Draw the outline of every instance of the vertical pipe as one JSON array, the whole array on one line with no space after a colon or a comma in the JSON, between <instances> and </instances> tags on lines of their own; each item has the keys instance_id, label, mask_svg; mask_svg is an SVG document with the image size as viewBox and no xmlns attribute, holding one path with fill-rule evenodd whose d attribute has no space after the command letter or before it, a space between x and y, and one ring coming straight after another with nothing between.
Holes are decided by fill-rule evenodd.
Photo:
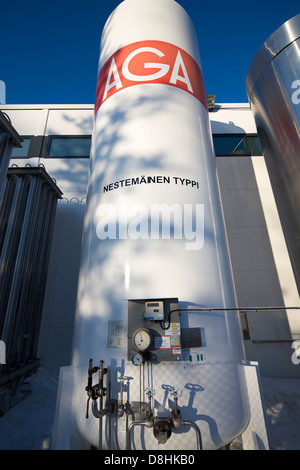
<instances>
[{"instance_id":1,"label":"vertical pipe","mask_svg":"<svg viewBox=\"0 0 300 470\"><path fill-rule=\"evenodd\" d=\"M17 248L12 280L10 288L10 294L7 307L8 317L11 320L7 327L11 332L12 339L11 337L11 353L10 358L12 362L12 365L18 362L18 356L22 350L24 338L23 324L24 324L25 313L23 307L23 284L26 279L26 273L28 238L28 232L30 227L31 221L32 210L31 210L35 192L35 182L29 177L24 182L24 186L22 194L22 198L24 206L24 212L20 212L20 236Z\"/></svg>"},{"instance_id":2,"label":"vertical pipe","mask_svg":"<svg viewBox=\"0 0 300 470\"><path fill-rule=\"evenodd\" d=\"M5 176L6 174L9 161L9 141L10 139L8 134L4 132L0 134L0 193L1 195L3 184L5 180Z\"/></svg>"},{"instance_id":3,"label":"vertical pipe","mask_svg":"<svg viewBox=\"0 0 300 470\"><path fill-rule=\"evenodd\" d=\"M30 299L32 291L36 294L39 290L39 286L38 279L35 272L34 266L35 260L38 255L36 253L36 233L38 224L40 207L40 189L43 183L40 179L33 176L34 196L31 204L30 219L30 224L28 228L26 258L24 261L24 268L22 306L24 313L24 320L22 329L22 333L24 337L24 341L22 350L19 353L18 361L27 361L30 357L28 351L32 336L32 332L38 331L35 324L31 324L34 310L30 304ZM28 338L25 342L25 334ZM36 288L33 289L34 284Z\"/></svg>"},{"instance_id":4,"label":"vertical pipe","mask_svg":"<svg viewBox=\"0 0 300 470\"><path fill-rule=\"evenodd\" d=\"M99 419L99 450L102 450L103 434L103 420L102 415ZM99 384L101 391L103 388L103 365L104 363L102 359L99 364ZM103 409L103 397L101 392L100 399L100 411L104 410Z\"/></svg>"},{"instance_id":5,"label":"vertical pipe","mask_svg":"<svg viewBox=\"0 0 300 470\"><path fill-rule=\"evenodd\" d=\"M54 215L56 207L56 199L53 192L49 190L45 184L43 190L45 191L44 200L44 216L41 221L41 229L39 233L38 254L36 258L36 274L39 280L38 290L35 294L33 301L33 310L35 313L33 318L36 330L39 331L40 326L42 309L45 286L47 274L48 263L51 245L50 243L52 236L54 220ZM38 343L38 335L34 335L32 339L32 343L30 352L31 356L35 356L36 354Z\"/></svg>"},{"instance_id":6,"label":"vertical pipe","mask_svg":"<svg viewBox=\"0 0 300 470\"><path fill-rule=\"evenodd\" d=\"M107 372L108 376L108 399L109 405L108 403L109 408L108 415L109 436L109 450L112 450L112 390L111 375L111 371L109 368Z\"/></svg>"},{"instance_id":7,"label":"vertical pipe","mask_svg":"<svg viewBox=\"0 0 300 470\"><path fill-rule=\"evenodd\" d=\"M7 310L2 333L2 337L7 346L7 365L10 366L10 355L13 351L15 347L12 327L17 320L14 310L9 308L10 304L10 293L12 284L14 280L14 273L19 242L21 234L24 211L25 207L24 202L24 198L27 189L24 180L18 179L14 196L14 201L9 219L8 227L6 235L6 242L3 248L1 264L1 273L3 278L4 276L3 283L4 297L7 298L6 308Z\"/></svg>"}]
</instances>

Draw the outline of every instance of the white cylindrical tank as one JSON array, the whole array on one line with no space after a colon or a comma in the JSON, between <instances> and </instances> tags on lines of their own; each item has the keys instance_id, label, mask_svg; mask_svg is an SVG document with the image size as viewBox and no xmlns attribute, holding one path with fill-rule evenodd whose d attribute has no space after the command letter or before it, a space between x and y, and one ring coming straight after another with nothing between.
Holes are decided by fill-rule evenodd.
<instances>
[{"instance_id":1,"label":"white cylindrical tank","mask_svg":"<svg viewBox=\"0 0 300 470\"><path fill-rule=\"evenodd\" d=\"M181 6L173 0L125 0L113 11L106 24L102 35L91 156L91 164L80 272L72 364L74 375L72 414L76 428L84 440L96 447L107 449L216 449L228 443L245 429L249 419L248 402L243 368L244 352L238 312L225 309L237 307L224 226L207 108L196 35L190 18ZM90 379L88 383L88 371L90 358L95 368L103 360L105 375L90 366Z\"/></svg>"}]
</instances>

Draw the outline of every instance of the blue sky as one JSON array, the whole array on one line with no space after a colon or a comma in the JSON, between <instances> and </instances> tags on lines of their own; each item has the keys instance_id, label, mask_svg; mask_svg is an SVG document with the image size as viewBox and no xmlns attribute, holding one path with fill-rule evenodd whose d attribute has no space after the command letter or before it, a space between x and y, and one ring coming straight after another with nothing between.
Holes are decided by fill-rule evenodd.
<instances>
[{"instance_id":1,"label":"blue sky","mask_svg":"<svg viewBox=\"0 0 300 470\"><path fill-rule=\"evenodd\" d=\"M108 17L121 0L54 0L47 2L32 0L11 0L4 2L1 8L0 42L1 46L0 77L6 84L6 104L94 104L101 32ZM251 62L262 43L283 23L300 12L299 0L274 1L264 0L249 0L244 2L240 0L211 0L204 2L200 0L177 0L185 9L192 19L197 31L206 93L216 93L216 102L247 102L245 83L247 72Z\"/></svg>"}]
</instances>

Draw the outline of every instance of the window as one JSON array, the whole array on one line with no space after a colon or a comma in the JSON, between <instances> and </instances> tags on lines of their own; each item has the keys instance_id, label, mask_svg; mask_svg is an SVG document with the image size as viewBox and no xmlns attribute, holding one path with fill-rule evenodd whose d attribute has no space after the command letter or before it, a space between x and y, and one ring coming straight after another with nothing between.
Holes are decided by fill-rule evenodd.
<instances>
[{"instance_id":1,"label":"window","mask_svg":"<svg viewBox=\"0 0 300 470\"><path fill-rule=\"evenodd\" d=\"M59 135L54 136L22 136L23 140L21 148L13 148L11 158L30 158L34 157L47 158L90 158L91 135L79 135L75 136ZM249 156L262 155L262 152L258 136L253 134L214 134L213 139L214 147L216 156Z\"/></svg>"},{"instance_id":2,"label":"window","mask_svg":"<svg viewBox=\"0 0 300 470\"><path fill-rule=\"evenodd\" d=\"M262 155L262 151L260 145L259 139L257 135L233 134L213 134L213 140L215 151L216 156L226 155L231 156L249 156Z\"/></svg>"},{"instance_id":3,"label":"window","mask_svg":"<svg viewBox=\"0 0 300 470\"><path fill-rule=\"evenodd\" d=\"M54 158L89 158L90 154L91 136L49 136L49 144L47 153L47 157Z\"/></svg>"},{"instance_id":4,"label":"window","mask_svg":"<svg viewBox=\"0 0 300 470\"><path fill-rule=\"evenodd\" d=\"M258 136L246 136L246 145L249 150L251 155L255 156L256 155L262 155L263 153L261 148L260 143Z\"/></svg>"},{"instance_id":5,"label":"window","mask_svg":"<svg viewBox=\"0 0 300 470\"><path fill-rule=\"evenodd\" d=\"M248 323L247 314L246 312L240 311L240 316L241 324L243 335L244 340L250 340L250 332Z\"/></svg>"},{"instance_id":6,"label":"window","mask_svg":"<svg viewBox=\"0 0 300 470\"><path fill-rule=\"evenodd\" d=\"M18 148L13 148L11 154L11 158L27 158L29 153L29 148L31 140L31 137L22 137L23 141L24 142L21 142L22 147Z\"/></svg>"}]
</instances>

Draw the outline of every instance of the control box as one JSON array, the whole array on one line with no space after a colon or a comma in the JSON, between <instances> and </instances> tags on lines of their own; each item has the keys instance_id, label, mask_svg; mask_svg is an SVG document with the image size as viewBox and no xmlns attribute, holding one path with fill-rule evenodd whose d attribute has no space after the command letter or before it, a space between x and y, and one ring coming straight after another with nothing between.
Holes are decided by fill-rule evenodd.
<instances>
[{"instance_id":1,"label":"control box","mask_svg":"<svg viewBox=\"0 0 300 470\"><path fill-rule=\"evenodd\" d=\"M146 301L145 304L145 314L144 318L148 320L164 320L164 305L163 301Z\"/></svg>"},{"instance_id":2,"label":"control box","mask_svg":"<svg viewBox=\"0 0 300 470\"><path fill-rule=\"evenodd\" d=\"M152 299L128 300L128 359L139 365L141 361L159 362L164 361L181 361L182 357L181 334L178 298L167 298L165 299Z\"/></svg>"}]
</instances>

